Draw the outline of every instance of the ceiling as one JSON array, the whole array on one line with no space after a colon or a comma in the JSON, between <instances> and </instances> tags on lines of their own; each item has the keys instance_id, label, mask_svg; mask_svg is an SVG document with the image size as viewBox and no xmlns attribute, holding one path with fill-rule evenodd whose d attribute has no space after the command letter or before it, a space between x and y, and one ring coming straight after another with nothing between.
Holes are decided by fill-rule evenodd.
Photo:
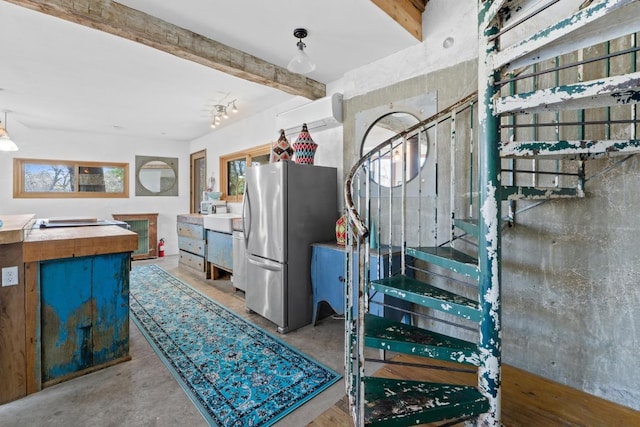
<instances>
[{"instance_id":1,"label":"ceiling","mask_svg":"<svg viewBox=\"0 0 640 427\"><path fill-rule=\"evenodd\" d=\"M144 138L163 138L179 141L190 141L211 132L210 124L213 105L236 100L239 112L228 120L239 120L296 97L278 89L247 81L156 49L113 35L0 0L0 34L2 58L0 69L0 111L8 111L7 128L11 135L12 126L22 126L29 129L71 131L125 135ZM306 52L317 64L317 69L306 77L325 84L338 80L348 71L362 66L418 43L416 39L369 0L234 0L183 0L179 2L160 0L121 0L120 3L250 54L284 68L295 53L297 40L293 36L293 28L304 27L309 33Z\"/></svg>"}]
</instances>

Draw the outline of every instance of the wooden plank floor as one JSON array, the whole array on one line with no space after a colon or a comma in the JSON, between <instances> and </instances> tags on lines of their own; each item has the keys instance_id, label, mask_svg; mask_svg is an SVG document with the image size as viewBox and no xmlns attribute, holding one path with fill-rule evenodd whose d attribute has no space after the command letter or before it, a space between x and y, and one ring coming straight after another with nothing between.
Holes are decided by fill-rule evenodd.
<instances>
[{"instance_id":1,"label":"wooden plank floor","mask_svg":"<svg viewBox=\"0 0 640 427\"><path fill-rule=\"evenodd\" d=\"M502 378L503 383L502 402L502 424L507 427L549 427L566 426L607 427L640 426L640 412L628 408L562 385L507 365L503 365ZM475 374L453 372L441 370L426 370L413 367L394 365L385 365L375 374L379 376L439 382L475 385L477 381ZM307 426L309 427L354 426L348 411L347 398L343 398ZM424 363L424 359L399 354L393 360L405 362ZM447 363L429 360L429 364L447 366ZM438 424L426 424L429 426Z\"/></svg>"}]
</instances>

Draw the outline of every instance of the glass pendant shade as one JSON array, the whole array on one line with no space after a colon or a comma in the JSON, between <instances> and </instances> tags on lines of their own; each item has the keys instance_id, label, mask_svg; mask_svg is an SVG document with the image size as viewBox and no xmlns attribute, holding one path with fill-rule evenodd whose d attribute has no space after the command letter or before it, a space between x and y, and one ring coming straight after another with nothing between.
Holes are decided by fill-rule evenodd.
<instances>
[{"instance_id":1,"label":"glass pendant shade","mask_svg":"<svg viewBox=\"0 0 640 427\"><path fill-rule=\"evenodd\" d=\"M0 127L0 151L18 151L18 147L10 138L5 128Z\"/></svg>"},{"instance_id":2,"label":"glass pendant shade","mask_svg":"<svg viewBox=\"0 0 640 427\"><path fill-rule=\"evenodd\" d=\"M293 73L304 74L311 72L317 68L315 64L304 51L304 46L299 46L297 54L294 57L288 64L287 69Z\"/></svg>"}]
</instances>

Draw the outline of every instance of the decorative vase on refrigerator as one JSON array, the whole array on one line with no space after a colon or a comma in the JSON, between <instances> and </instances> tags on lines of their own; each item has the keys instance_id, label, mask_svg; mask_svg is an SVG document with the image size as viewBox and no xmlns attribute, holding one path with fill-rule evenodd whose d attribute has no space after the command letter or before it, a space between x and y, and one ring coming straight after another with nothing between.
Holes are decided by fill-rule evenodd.
<instances>
[{"instance_id":1,"label":"decorative vase on refrigerator","mask_svg":"<svg viewBox=\"0 0 640 427\"><path fill-rule=\"evenodd\" d=\"M306 123L302 125L302 129L298 137L294 143L293 146L295 153L295 162L299 164L309 164L313 165L314 161L314 157L318 146L313 140L307 128L307 124Z\"/></svg>"},{"instance_id":2,"label":"decorative vase on refrigerator","mask_svg":"<svg viewBox=\"0 0 640 427\"><path fill-rule=\"evenodd\" d=\"M294 150L289 143L285 135L284 129L281 129L279 139L272 145L271 156L270 162L272 163L281 161L286 160L293 160Z\"/></svg>"},{"instance_id":3,"label":"decorative vase on refrigerator","mask_svg":"<svg viewBox=\"0 0 640 427\"><path fill-rule=\"evenodd\" d=\"M333 168L298 164L291 162L279 162L246 168L246 187L243 206L243 211L247 264L245 300L247 309L259 314L276 324L279 333L285 333L311 323L312 311L312 291L310 277L311 243L329 241L335 239L335 222L338 215L337 202L337 169Z\"/></svg>"}]
</instances>

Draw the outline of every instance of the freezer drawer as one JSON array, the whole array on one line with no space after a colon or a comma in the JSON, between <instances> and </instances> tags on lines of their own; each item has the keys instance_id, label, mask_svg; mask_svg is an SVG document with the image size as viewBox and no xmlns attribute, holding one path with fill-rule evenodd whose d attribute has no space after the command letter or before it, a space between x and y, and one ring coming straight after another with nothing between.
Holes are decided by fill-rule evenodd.
<instances>
[{"instance_id":1,"label":"freezer drawer","mask_svg":"<svg viewBox=\"0 0 640 427\"><path fill-rule=\"evenodd\" d=\"M247 258L247 280L249 284L245 292L245 299L247 309L259 314L277 325L279 332L286 333L288 328L287 323L285 289L286 285L285 281L287 265L278 263L249 255Z\"/></svg>"}]
</instances>

